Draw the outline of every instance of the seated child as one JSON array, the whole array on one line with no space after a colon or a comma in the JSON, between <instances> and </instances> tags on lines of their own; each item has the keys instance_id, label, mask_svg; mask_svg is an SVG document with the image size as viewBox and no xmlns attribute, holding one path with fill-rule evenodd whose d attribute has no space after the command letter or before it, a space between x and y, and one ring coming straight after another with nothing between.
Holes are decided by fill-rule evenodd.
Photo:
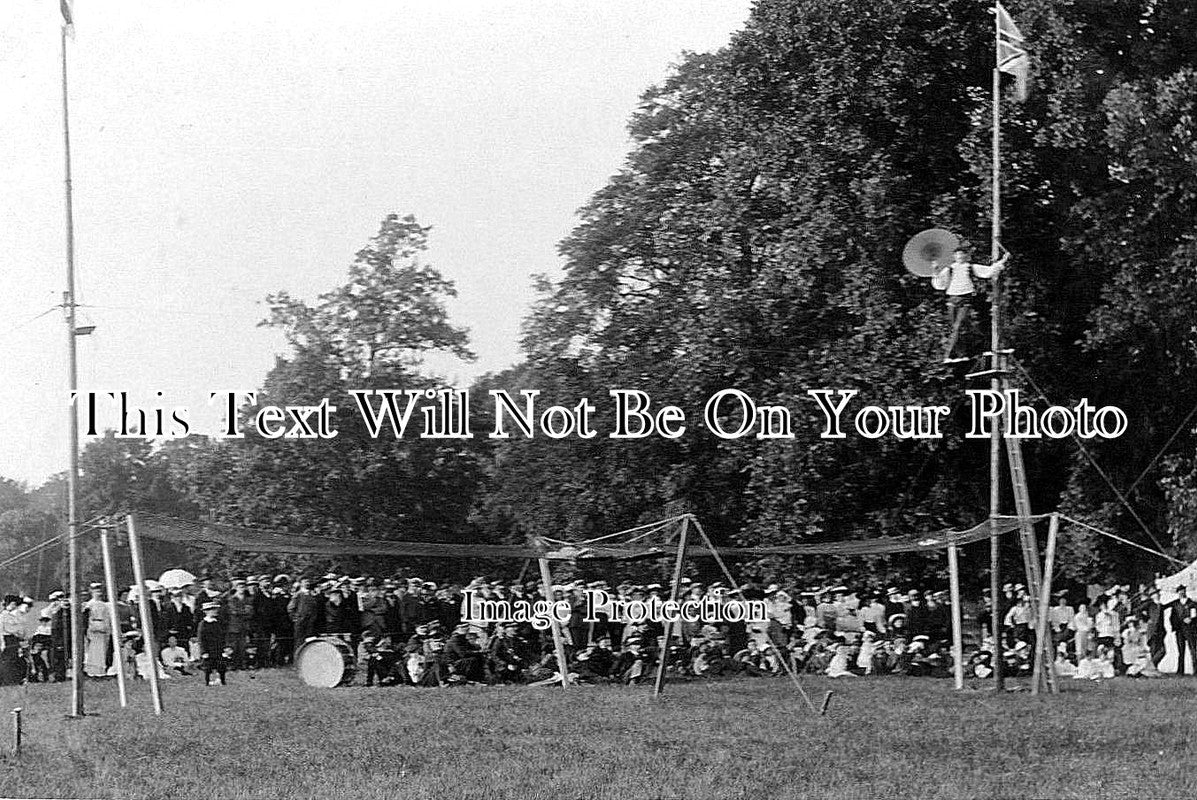
<instances>
[{"instance_id":1,"label":"seated child","mask_svg":"<svg viewBox=\"0 0 1197 800\"><path fill-rule=\"evenodd\" d=\"M835 678L847 676L855 678L855 674L850 671L849 666L852 649L846 642L844 637L836 637L832 656L826 671L827 676Z\"/></svg>"},{"instance_id":2,"label":"seated child","mask_svg":"<svg viewBox=\"0 0 1197 800\"><path fill-rule=\"evenodd\" d=\"M873 674L875 665L874 660L876 648L875 639L875 634L871 630L866 630L862 632L860 648L856 661L857 668L866 676Z\"/></svg>"},{"instance_id":3,"label":"seated child","mask_svg":"<svg viewBox=\"0 0 1197 800\"><path fill-rule=\"evenodd\" d=\"M753 677L758 677L764 674L768 668L764 655L759 646L757 641L750 639L747 643L747 647L737 652L732 658L736 670Z\"/></svg>"},{"instance_id":4,"label":"seated child","mask_svg":"<svg viewBox=\"0 0 1197 800\"><path fill-rule=\"evenodd\" d=\"M1114 678L1113 652L1109 645L1102 645L1098 648L1096 656L1083 658L1078 664L1075 676L1076 679L1100 680L1104 678Z\"/></svg>"},{"instance_id":5,"label":"seated child","mask_svg":"<svg viewBox=\"0 0 1197 800\"><path fill-rule=\"evenodd\" d=\"M1056 657L1053 663L1053 668L1057 676L1062 677L1075 677L1077 668L1068 657L1068 649L1067 642L1062 641L1058 645L1056 651Z\"/></svg>"},{"instance_id":6,"label":"seated child","mask_svg":"<svg viewBox=\"0 0 1197 800\"><path fill-rule=\"evenodd\" d=\"M187 676L191 674L187 669L189 661L188 652L180 647L176 636L172 635L167 638L167 646L160 652L160 659L163 665L176 674Z\"/></svg>"},{"instance_id":7,"label":"seated child","mask_svg":"<svg viewBox=\"0 0 1197 800\"><path fill-rule=\"evenodd\" d=\"M140 679L148 679L151 666L151 657L148 649L144 647L143 639L138 635L133 641L133 655L135 674ZM159 679L168 679L171 677L164 669L161 663L157 663L157 667Z\"/></svg>"},{"instance_id":8,"label":"seated child","mask_svg":"<svg viewBox=\"0 0 1197 800\"><path fill-rule=\"evenodd\" d=\"M1123 663L1126 667L1126 675L1137 676L1143 671L1143 663L1148 661L1149 652L1146 642L1146 638L1136 619L1130 617L1121 633L1122 643L1121 654Z\"/></svg>"}]
</instances>

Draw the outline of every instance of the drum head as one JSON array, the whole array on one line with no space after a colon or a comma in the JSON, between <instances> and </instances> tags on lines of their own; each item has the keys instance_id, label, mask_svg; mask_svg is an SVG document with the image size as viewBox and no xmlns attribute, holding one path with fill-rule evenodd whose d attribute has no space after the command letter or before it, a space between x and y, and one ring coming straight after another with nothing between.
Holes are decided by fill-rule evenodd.
<instances>
[{"instance_id":1,"label":"drum head","mask_svg":"<svg viewBox=\"0 0 1197 800\"><path fill-rule=\"evenodd\" d=\"M323 639L313 639L306 642L296 655L295 663L301 679L308 685L319 688L334 688L340 684L345 674L346 660L344 651L349 649L342 644Z\"/></svg>"}]
</instances>

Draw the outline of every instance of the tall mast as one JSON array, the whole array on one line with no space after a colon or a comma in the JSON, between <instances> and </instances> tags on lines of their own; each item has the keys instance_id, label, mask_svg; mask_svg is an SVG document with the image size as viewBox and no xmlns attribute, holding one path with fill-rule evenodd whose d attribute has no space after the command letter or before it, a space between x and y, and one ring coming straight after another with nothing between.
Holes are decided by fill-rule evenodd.
<instances>
[{"instance_id":1,"label":"tall mast","mask_svg":"<svg viewBox=\"0 0 1197 800\"><path fill-rule=\"evenodd\" d=\"M68 539L70 623L71 644L70 648L72 689L69 716L80 717L84 715L83 698L82 640L79 588L77 496L78 468L78 421L75 394L77 390L76 317L73 215L67 80L67 27L63 24L61 31L63 132L64 143L67 287L63 297L67 326L68 353L70 445L68 479Z\"/></svg>"},{"instance_id":2,"label":"tall mast","mask_svg":"<svg viewBox=\"0 0 1197 800\"><path fill-rule=\"evenodd\" d=\"M991 434L990 453L990 558L991 633L993 638L995 684L998 691L1004 690L1004 653L1001 642L1002 621L999 616L1000 560L1000 540L997 530L997 518L1000 514L1000 456L1001 420L995 420ZM999 258L1001 228L1000 133L1000 71L998 67L1000 56L1000 16L995 2L994 13L995 34L992 88L991 263ZM1000 274L993 276L991 290L991 391L1000 392L1002 363L1001 346L1000 296L1001 278Z\"/></svg>"}]
</instances>

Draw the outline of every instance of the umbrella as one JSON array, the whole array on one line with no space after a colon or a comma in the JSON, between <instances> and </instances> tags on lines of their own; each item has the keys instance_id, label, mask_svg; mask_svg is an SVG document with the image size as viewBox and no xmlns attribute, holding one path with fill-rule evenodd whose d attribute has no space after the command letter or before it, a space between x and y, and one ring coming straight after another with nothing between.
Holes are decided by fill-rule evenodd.
<instances>
[{"instance_id":1,"label":"umbrella","mask_svg":"<svg viewBox=\"0 0 1197 800\"><path fill-rule=\"evenodd\" d=\"M179 569L172 569L165 572L160 576L159 581L162 587L169 589L180 588L196 582L196 577L185 570Z\"/></svg>"}]
</instances>

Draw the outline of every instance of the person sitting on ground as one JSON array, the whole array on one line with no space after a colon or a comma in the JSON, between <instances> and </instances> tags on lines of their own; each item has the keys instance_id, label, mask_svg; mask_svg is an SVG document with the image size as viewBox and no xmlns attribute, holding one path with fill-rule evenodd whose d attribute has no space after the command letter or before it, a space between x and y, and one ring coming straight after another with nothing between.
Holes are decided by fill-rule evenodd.
<instances>
[{"instance_id":1,"label":"person sitting on ground","mask_svg":"<svg viewBox=\"0 0 1197 800\"><path fill-rule=\"evenodd\" d=\"M847 643L845 637L837 636L834 640L831 659L826 670L826 675L833 678L842 677L856 677L849 667L851 661L852 649Z\"/></svg>"},{"instance_id":2,"label":"person sitting on ground","mask_svg":"<svg viewBox=\"0 0 1197 800\"><path fill-rule=\"evenodd\" d=\"M468 623L460 623L445 643L445 655L450 673L449 682L454 683L478 683L485 681L485 656L477 643L477 635L472 633Z\"/></svg>"},{"instance_id":3,"label":"person sitting on ground","mask_svg":"<svg viewBox=\"0 0 1197 800\"><path fill-rule=\"evenodd\" d=\"M1146 632L1142 628L1137 619L1132 617L1127 620L1126 625L1122 632L1122 660L1125 665L1125 675L1132 677L1157 677L1159 673L1151 659L1151 654L1147 642Z\"/></svg>"},{"instance_id":4,"label":"person sitting on ground","mask_svg":"<svg viewBox=\"0 0 1197 800\"><path fill-rule=\"evenodd\" d=\"M1099 680L1113 678L1115 674L1112 647L1103 644L1098 646L1096 655L1082 660L1078 665L1075 677L1077 679Z\"/></svg>"},{"instance_id":5,"label":"person sitting on ground","mask_svg":"<svg viewBox=\"0 0 1197 800\"><path fill-rule=\"evenodd\" d=\"M750 639L745 647L732 656L732 660L735 670L740 673L755 677L763 676L768 671L764 655L756 641Z\"/></svg>"},{"instance_id":6,"label":"person sitting on ground","mask_svg":"<svg viewBox=\"0 0 1197 800\"><path fill-rule=\"evenodd\" d=\"M366 666L366 687L373 687L376 678L381 686L382 676L379 671L379 660L377 656L375 634L371 631L365 631L358 645L356 657L357 664Z\"/></svg>"},{"instance_id":7,"label":"person sitting on ground","mask_svg":"<svg viewBox=\"0 0 1197 800\"><path fill-rule=\"evenodd\" d=\"M184 676L192 675L187 669L189 660L187 651L179 646L178 639L176 635L168 635L166 646L160 652L160 661L173 673Z\"/></svg>"},{"instance_id":8,"label":"person sitting on ground","mask_svg":"<svg viewBox=\"0 0 1197 800\"><path fill-rule=\"evenodd\" d=\"M966 668L966 674L979 679L986 679L993 676L994 673L991 650L982 649L973 654Z\"/></svg>"},{"instance_id":9,"label":"person sitting on ground","mask_svg":"<svg viewBox=\"0 0 1197 800\"><path fill-rule=\"evenodd\" d=\"M487 666L490 683L518 683L522 681L524 672L528 664L518 645L515 636L515 626L510 624L499 624L496 628L495 635L489 639L487 650Z\"/></svg>"},{"instance_id":10,"label":"person sitting on ground","mask_svg":"<svg viewBox=\"0 0 1197 800\"><path fill-rule=\"evenodd\" d=\"M876 664L875 661L877 648L875 640L876 636L873 630L865 630L862 634L859 652L857 656L856 663L858 670L866 676L874 673Z\"/></svg>"},{"instance_id":11,"label":"person sitting on ground","mask_svg":"<svg viewBox=\"0 0 1197 800\"><path fill-rule=\"evenodd\" d=\"M166 672L161 663L154 664L149 651L145 646L145 641L139 631L133 631L126 634L130 641L134 671L138 679L149 680L151 666L156 666L159 680L170 679L171 675Z\"/></svg>"},{"instance_id":12,"label":"person sitting on ground","mask_svg":"<svg viewBox=\"0 0 1197 800\"><path fill-rule=\"evenodd\" d=\"M1067 642L1060 642L1055 649L1055 658L1053 662L1053 670L1055 675L1059 677L1074 677L1076 672L1077 668L1069 656Z\"/></svg>"}]
</instances>

